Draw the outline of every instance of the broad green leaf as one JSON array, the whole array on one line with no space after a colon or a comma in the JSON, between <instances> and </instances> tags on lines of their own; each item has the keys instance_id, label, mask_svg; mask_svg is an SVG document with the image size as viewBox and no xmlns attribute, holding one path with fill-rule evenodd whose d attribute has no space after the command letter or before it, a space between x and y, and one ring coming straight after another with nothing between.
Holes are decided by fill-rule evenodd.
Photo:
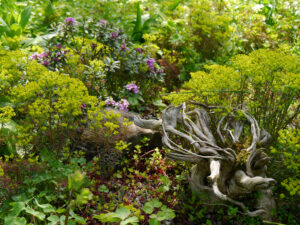
<instances>
[{"instance_id":1,"label":"broad green leaf","mask_svg":"<svg viewBox=\"0 0 300 225\"><path fill-rule=\"evenodd\" d=\"M148 214L152 214L152 213L154 209L154 208L151 203L147 202L143 207L144 208L142 208L144 212Z\"/></svg>"},{"instance_id":2,"label":"broad green leaf","mask_svg":"<svg viewBox=\"0 0 300 225\"><path fill-rule=\"evenodd\" d=\"M128 100L131 106L132 105L137 105L138 103L138 102L137 98L133 97L129 97Z\"/></svg>"},{"instance_id":3,"label":"broad green leaf","mask_svg":"<svg viewBox=\"0 0 300 225\"><path fill-rule=\"evenodd\" d=\"M176 215L175 214L173 210L168 208L165 206L164 206L160 209L162 210L158 212L157 215L157 219L161 221L166 220L172 219L175 218Z\"/></svg>"},{"instance_id":4,"label":"broad green leaf","mask_svg":"<svg viewBox=\"0 0 300 225\"><path fill-rule=\"evenodd\" d=\"M78 170L77 169L74 173L69 175L68 178L68 189L70 190L72 189L76 191L80 190L82 186L84 183L84 181L85 175Z\"/></svg>"},{"instance_id":5,"label":"broad green leaf","mask_svg":"<svg viewBox=\"0 0 300 225\"><path fill-rule=\"evenodd\" d=\"M25 208L25 203L23 202L16 202L12 203L13 206L11 210L12 212L10 214L15 216L16 218L20 213L20 212L24 210Z\"/></svg>"},{"instance_id":6,"label":"broad green leaf","mask_svg":"<svg viewBox=\"0 0 300 225\"><path fill-rule=\"evenodd\" d=\"M10 216L6 216L4 220L4 225L26 225L27 223L26 219L23 217L17 217L13 215L8 215Z\"/></svg>"},{"instance_id":7,"label":"broad green leaf","mask_svg":"<svg viewBox=\"0 0 300 225\"><path fill-rule=\"evenodd\" d=\"M150 218L149 223L149 225L160 225L161 224L160 221L154 218Z\"/></svg>"},{"instance_id":8,"label":"broad green leaf","mask_svg":"<svg viewBox=\"0 0 300 225\"><path fill-rule=\"evenodd\" d=\"M4 225L11 225L15 223L16 217L15 215L9 215L5 217L4 221Z\"/></svg>"},{"instance_id":9,"label":"broad green leaf","mask_svg":"<svg viewBox=\"0 0 300 225\"><path fill-rule=\"evenodd\" d=\"M141 12L140 3L137 3L137 10L135 26L133 31L132 36L135 41L140 41L140 38L141 40L143 34L142 33L142 19Z\"/></svg>"},{"instance_id":10,"label":"broad green leaf","mask_svg":"<svg viewBox=\"0 0 300 225\"><path fill-rule=\"evenodd\" d=\"M23 29L24 29L28 22L31 14L32 7L31 5L27 7L22 11L21 16L20 24Z\"/></svg>"},{"instance_id":11,"label":"broad green leaf","mask_svg":"<svg viewBox=\"0 0 300 225\"><path fill-rule=\"evenodd\" d=\"M60 217L59 222L60 225L65 225L65 216L64 215ZM68 221L68 225L76 225L76 222L70 219Z\"/></svg>"},{"instance_id":12,"label":"broad green leaf","mask_svg":"<svg viewBox=\"0 0 300 225\"><path fill-rule=\"evenodd\" d=\"M105 185L101 185L98 189L99 193L100 192L108 193L109 191L109 190Z\"/></svg>"},{"instance_id":13,"label":"broad green leaf","mask_svg":"<svg viewBox=\"0 0 300 225\"><path fill-rule=\"evenodd\" d=\"M46 213L56 212L55 211L55 209L52 205L48 204L39 204L37 200L35 198L35 201L38 206L38 207L42 208L42 210Z\"/></svg>"},{"instance_id":14,"label":"broad green leaf","mask_svg":"<svg viewBox=\"0 0 300 225\"><path fill-rule=\"evenodd\" d=\"M80 195L79 193L76 197L76 203L80 205L85 204L90 200L92 199L92 194L88 188L83 188L80 193Z\"/></svg>"},{"instance_id":15,"label":"broad green leaf","mask_svg":"<svg viewBox=\"0 0 300 225\"><path fill-rule=\"evenodd\" d=\"M150 202L152 202L153 206L154 207L158 208L162 206L162 203L156 199L154 199Z\"/></svg>"},{"instance_id":16,"label":"broad green leaf","mask_svg":"<svg viewBox=\"0 0 300 225\"><path fill-rule=\"evenodd\" d=\"M60 220L60 218L59 217L55 215L52 215L50 216L46 219L50 221L51 222L47 224L49 225L56 225Z\"/></svg>"},{"instance_id":17,"label":"broad green leaf","mask_svg":"<svg viewBox=\"0 0 300 225\"><path fill-rule=\"evenodd\" d=\"M29 38L25 40L22 40L21 43L22 45L23 43L24 47L32 46L37 45L45 46L47 42L47 41L51 39L57 35L56 33L51 33L46 35L40 36L35 37L37 38Z\"/></svg>"},{"instance_id":18,"label":"broad green leaf","mask_svg":"<svg viewBox=\"0 0 300 225\"><path fill-rule=\"evenodd\" d=\"M41 220L44 220L45 218L45 214L41 212L35 210L29 207L26 207L25 210L26 212L36 217Z\"/></svg>"},{"instance_id":19,"label":"broad green leaf","mask_svg":"<svg viewBox=\"0 0 300 225\"><path fill-rule=\"evenodd\" d=\"M97 219L101 222L120 222L121 219L117 217L116 217L115 213L108 213L104 214L94 215L93 218Z\"/></svg>"},{"instance_id":20,"label":"broad green leaf","mask_svg":"<svg viewBox=\"0 0 300 225\"><path fill-rule=\"evenodd\" d=\"M16 225L26 225L27 223L26 219L23 217L18 217L17 219L16 217L15 224Z\"/></svg>"},{"instance_id":21,"label":"broad green leaf","mask_svg":"<svg viewBox=\"0 0 300 225\"><path fill-rule=\"evenodd\" d=\"M70 210L70 214L76 222L80 223L81 224L86 224L86 220L82 217L81 217L76 214L75 214L73 210Z\"/></svg>"},{"instance_id":22,"label":"broad green leaf","mask_svg":"<svg viewBox=\"0 0 300 225\"><path fill-rule=\"evenodd\" d=\"M117 209L115 212L116 217L120 218L122 220L126 219L130 214L131 213L130 210L124 207Z\"/></svg>"},{"instance_id":23,"label":"broad green leaf","mask_svg":"<svg viewBox=\"0 0 300 225\"><path fill-rule=\"evenodd\" d=\"M120 223L120 225L133 224L133 225L138 224L139 220L136 216L132 216L134 217L130 217Z\"/></svg>"}]
</instances>

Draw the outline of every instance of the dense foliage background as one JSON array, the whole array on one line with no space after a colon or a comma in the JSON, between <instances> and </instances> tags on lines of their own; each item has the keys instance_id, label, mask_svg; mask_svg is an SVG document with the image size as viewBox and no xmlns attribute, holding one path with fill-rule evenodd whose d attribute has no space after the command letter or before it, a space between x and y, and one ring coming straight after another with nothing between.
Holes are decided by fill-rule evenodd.
<instances>
[{"instance_id":1,"label":"dense foliage background","mask_svg":"<svg viewBox=\"0 0 300 225\"><path fill-rule=\"evenodd\" d=\"M1 0L0 8L0 224L8 225L19 224L177 224L299 224L300 213L300 134L299 130L300 98L300 2L296 0L140 0L84 0ZM271 158L268 175L278 181L273 191L278 206L273 222L245 216L237 207L229 204L210 206L201 200L201 196L191 193L188 183L190 165L166 160L167 149L159 145L152 145L146 136L137 143L127 143L126 134L131 122L112 112L103 110L107 106L125 112L130 110L149 118L157 118L168 104L179 104L191 100L221 106L228 111L244 103L258 121L273 137L270 147L264 151ZM249 207L253 202L253 196L247 196Z\"/></svg>"}]
</instances>

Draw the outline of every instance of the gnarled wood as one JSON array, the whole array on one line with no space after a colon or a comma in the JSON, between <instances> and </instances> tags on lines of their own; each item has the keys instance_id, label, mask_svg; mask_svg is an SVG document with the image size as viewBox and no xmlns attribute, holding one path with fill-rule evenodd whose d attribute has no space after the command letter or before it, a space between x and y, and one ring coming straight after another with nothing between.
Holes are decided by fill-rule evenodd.
<instances>
[{"instance_id":1,"label":"gnarled wood","mask_svg":"<svg viewBox=\"0 0 300 225\"><path fill-rule=\"evenodd\" d=\"M195 163L191 170L190 183L192 190L199 192L206 192L209 196L208 201L228 201L238 206L244 211L243 213L250 216L261 216L265 219L271 220L271 210L275 208L275 203L271 191L276 181L274 179L266 177L266 165L269 159L264 153L262 149L257 149L257 145L265 146L271 138L267 131L259 127L258 123L252 115L248 114L244 108L239 111L243 116L236 117L235 111L224 116L218 121L211 121L208 110L214 110L216 106L210 107L200 103L191 103L205 108L195 108L188 111L185 103L177 107L171 106L167 107L162 113L162 120L154 120L146 122L139 118L134 121L136 125L147 124L147 129L158 129L160 123L163 132L162 143L172 151L168 155L169 159L184 161ZM246 194L259 191L263 195L258 199L257 210L252 211L248 211L243 203L238 200ZM240 168L240 164L244 165L245 172ZM210 125L214 122L215 126ZM215 131L211 128L215 127Z\"/></svg>"}]
</instances>

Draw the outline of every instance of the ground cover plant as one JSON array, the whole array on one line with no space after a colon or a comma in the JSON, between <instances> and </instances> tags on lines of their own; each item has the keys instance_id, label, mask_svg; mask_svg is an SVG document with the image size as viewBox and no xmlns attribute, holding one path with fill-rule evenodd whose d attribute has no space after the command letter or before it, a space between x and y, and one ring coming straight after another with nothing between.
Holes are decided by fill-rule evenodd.
<instances>
[{"instance_id":1,"label":"ground cover plant","mask_svg":"<svg viewBox=\"0 0 300 225\"><path fill-rule=\"evenodd\" d=\"M61 225L74 224L250 224L299 224L300 213L299 167L300 134L299 130L300 110L300 35L299 31L300 5L299 0L252 0L248 1L232 0L143 0L88 1L70 0L1 0L0 5L0 224L8 225L33 224ZM222 123L221 132L224 142L217 140L218 145L237 149L238 154L233 167L241 169L248 156L242 154L242 149L252 147L254 136L241 136L243 144L232 144L229 134L236 134L230 115L241 122L245 115L251 115L258 121L252 126L263 128L270 134L268 144L258 139L256 143L258 148L263 147L262 159L255 168L269 168L265 176L274 178L269 192L276 203L276 209L270 211L268 217L254 216L247 212L253 210L263 196L258 189L237 199L244 204L244 208L226 201L214 201L204 192L197 193L190 185L193 166L191 162L174 161L170 150L187 148L191 151L197 143L187 144L184 139L168 133L171 142L160 141L166 131L162 123L166 111L182 104L192 110L199 107L209 111L212 129L214 136L219 136L217 122L225 117L227 122ZM185 139L196 138L186 121L193 118L189 113L182 122L177 115L178 129L191 131ZM203 178L203 187L213 185L209 179ZM251 133L254 127L245 125L245 133Z\"/></svg>"}]
</instances>

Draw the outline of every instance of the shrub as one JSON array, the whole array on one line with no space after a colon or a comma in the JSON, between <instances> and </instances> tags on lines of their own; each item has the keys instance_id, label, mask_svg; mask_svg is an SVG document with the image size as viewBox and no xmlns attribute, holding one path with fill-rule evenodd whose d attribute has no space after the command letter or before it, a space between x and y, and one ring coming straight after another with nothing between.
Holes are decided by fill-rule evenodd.
<instances>
[{"instance_id":1,"label":"shrub","mask_svg":"<svg viewBox=\"0 0 300 225\"><path fill-rule=\"evenodd\" d=\"M83 113L80 105L84 104L92 106L97 102L97 98L89 96L87 89L81 81L75 78L71 78L67 75L61 75L55 72L47 72L37 81L31 81L24 85L17 85L12 91L13 99L17 109L23 118L20 122L20 130L19 141L22 146L32 148L36 151L38 151L43 148L54 150L59 153L65 145L70 135L70 131L75 130L81 121Z\"/></svg>"},{"instance_id":2,"label":"shrub","mask_svg":"<svg viewBox=\"0 0 300 225\"><path fill-rule=\"evenodd\" d=\"M193 100L208 104L216 104L225 108L236 107L239 105L247 105L250 113L254 115L262 127L263 127L276 139L279 130L287 127L300 112L299 102L300 72L300 60L297 56L270 50L257 50L248 55L240 55L236 56L231 59L231 66L227 66L215 65L205 66L206 71L199 71L191 74L191 80L185 83L182 89L177 93L173 93L164 98L175 104L179 104L184 101Z\"/></svg>"},{"instance_id":3,"label":"shrub","mask_svg":"<svg viewBox=\"0 0 300 225\"><path fill-rule=\"evenodd\" d=\"M161 81L163 76L163 72L160 68L151 54L140 48L133 45L121 29L116 28L114 25L105 20L97 21L78 21L73 18L68 18L66 22L61 24L58 28L58 36L51 41L43 54L34 54L32 57L51 70L59 70L83 81L87 87L90 94L105 99L105 97L113 97L116 101L122 99L119 93L123 90L124 86L134 81L139 88L143 98L148 102L157 96L157 90ZM68 21L72 19L72 23Z\"/></svg>"},{"instance_id":4,"label":"shrub","mask_svg":"<svg viewBox=\"0 0 300 225\"><path fill-rule=\"evenodd\" d=\"M300 195L300 176L299 178L300 170L300 157L299 153L300 145L300 129L288 129L286 130L281 130L279 133L279 137L277 146L272 147L271 151L276 158L282 162L280 170L280 177L282 186L288 191L291 196Z\"/></svg>"}]
</instances>

